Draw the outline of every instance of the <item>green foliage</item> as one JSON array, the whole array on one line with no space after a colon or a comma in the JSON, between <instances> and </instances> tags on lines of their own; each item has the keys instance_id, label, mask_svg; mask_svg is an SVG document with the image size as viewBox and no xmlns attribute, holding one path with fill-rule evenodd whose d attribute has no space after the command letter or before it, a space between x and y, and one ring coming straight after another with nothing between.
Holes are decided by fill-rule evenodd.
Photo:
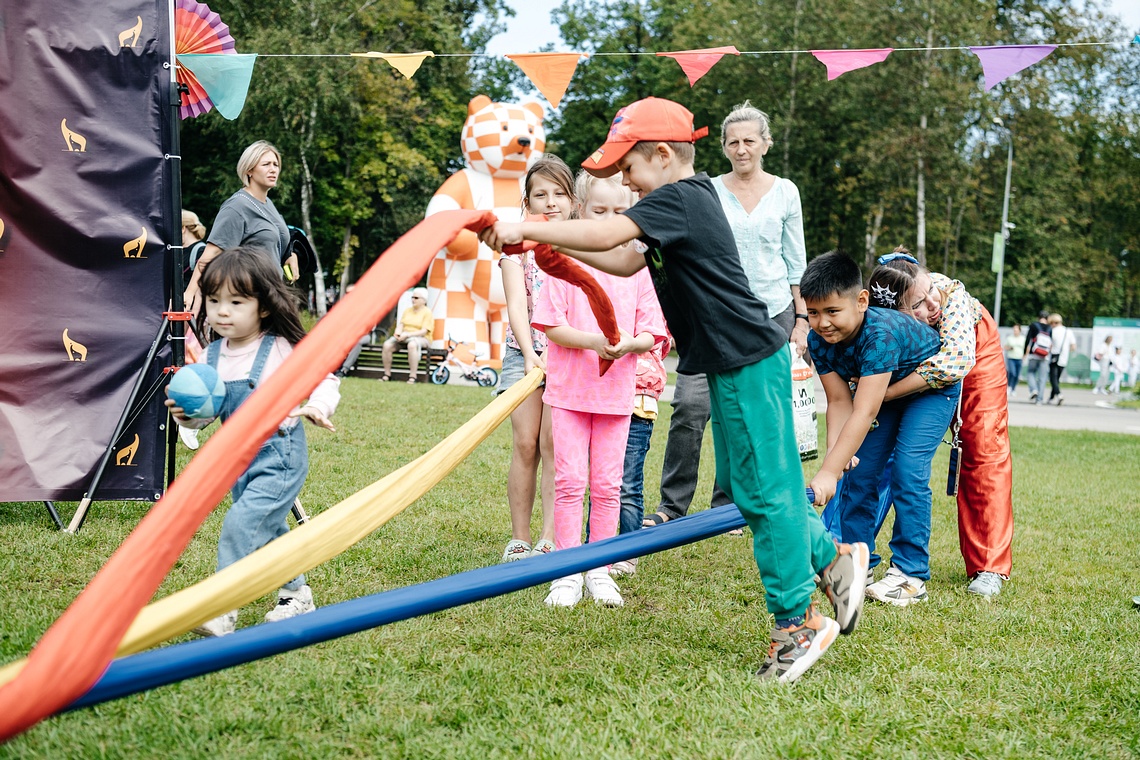
<instances>
[{"instance_id":1,"label":"green foliage","mask_svg":"<svg viewBox=\"0 0 1140 760\"><path fill-rule=\"evenodd\" d=\"M1140 532L1140 509L1134 497L1140 437L1013 428L1016 512L1013 578L992 604L966 595L953 500L935 492L928 603L905 609L868 605L856 634L842 638L793 688L759 684L752 675L766 653L770 625L748 539L723 536L641 559L636 576L621 581L624 609L547 610L540 587L380 628L50 719L0 748L2 758L189 757L579 758L736 757L1126 758L1140 753L1140 705L1136 685L1140 614L1130 609ZM505 482L512 436L505 424L439 485L360 544L307 574L321 606L495 564L510 533ZM461 387L410 386L348 378L334 433L310 430L311 471L301 498L311 515L318 514L427 450L488 402L488 391ZM41 504L0 504L0 611L0 663L23 656L147 512L148 503L96 502L77 537L54 531ZM159 590L160 598L211 574L225 503L204 524ZM646 466L646 501L654 504L669 418L664 404ZM711 441L706 440L695 510L708 503L712 480ZM274 600L268 595L242 608L239 626L257 625ZM946 472L944 446L933 471Z\"/></svg>"},{"instance_id":2,"label":"green foliage","mask_svg":"<svg viewBox=\"0 0 1140 760\"><path fill-rule=\"evenodd\" d=\"M1080 9L1059 1L1011 0L996 5L978 0L930 0L905 4L860 0L842 4L812 0L781 2L718 2L566 0L556 13L569 47L595 53L682 50L733 44L743 51L895 47L887 61L827 83L821 65L807 54L727 57L691 89L677 65L652 57L596 56L579 66L552 135L570 163L584 159L602 141L613 113L623 104L648 95L674 98L693 110L698 125L710 125L712 137L698 144L697 168L716 175L730 169L716 142L719 122L735 104L747 99L770 114L775 144L765 159L769 171L791 178L801 188L809 256L838 247L870 266L874 257L904 243L936 268L963 280L983 303L993 305L995 278L990 269L992 238L1000 223L1008 139L1012 135L1015 160L1010 218L1016 225L1008 244L1002 322L1027 321L1041 308L1057 309L1072 323L1088 325L1094 315L1133 315L1140 311L1140 277L1125 251L1135 252L1140 228L1138 123L1132 107L1140 93L1140 66L1129 48L1065 47L985 94L979 61L967 51L933 49L966 45L1091 42L1127 38L1117 22L1105 17L1096 3ZM918 174L925 180L925 252L918 248ZM1011 131L998 130L990 122L999 115Z\"/></svg>"}]
</instances>

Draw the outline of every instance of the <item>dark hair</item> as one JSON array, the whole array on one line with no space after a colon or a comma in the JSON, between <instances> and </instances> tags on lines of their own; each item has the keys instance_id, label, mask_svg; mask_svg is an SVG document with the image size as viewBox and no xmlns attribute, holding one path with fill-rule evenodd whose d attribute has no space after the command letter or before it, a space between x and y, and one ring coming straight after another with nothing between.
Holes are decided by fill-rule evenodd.
<instances>
[{"instance_id":1,"label":"dark hair","mask_svg":"<svg viewBox=\"0 0 1140 760\"><path fill-rule=\"evenodd\" d=\"M888 264L876 266L868 281L870 306L896 310L902 309L907 295L915 285L919 267L906 261L895 261Z\"/></svg>"},{"instance_id":2,"label":"dark hair","mask_svg":"<svg viewBox=\"0 0 1140 760\"><path fill-rule=\"evenodd\" d=\"M862 289L862 274L857 263L841 251L831 251L817 257L808 263L800 281L800 293L805 300L818 301L825 299L834 294L852 296Z\"/></svg>"},{"instance_id":3,"label":"dark hair","mask_svg":"<svg viewBox=\"0 0 1140 760\"><path fill-rule=\"evenodd\" d=\"M572 171L562 159L552 154L542 154L528 170L525 177L524 185L523 208L525 212L530 212L528 203L532 182L535 175L541 176L555 183L566 195L570 204L570 210L566 218L577 218L577 199L575 193L575 179Z\"/></svg>"},{"instance_id":4,"label":"dark hair","mask_svg":"<svg viewBox=\"0 0 1140 760\"><path fill-rule=\"evenodd\" d=\"M286 285L281 271L263 248L251 246L239 246L224 251L206 264L199 281L203 305L196 322L199 335L206 335L206 317L205 298L220 291L227 282L233 291L242 296L256 299L261 310L269 313L261 320L264 331L284 338L294 345L304 338L305 332L300 320L297 297Z\"/></svg>"},{"instance_id":5,"label":"dark hair","mask_svg":"<svg viewBox=\"0 0 1140 760\"><path fill-rule=\"evenodd\" d=\"M670 147L680 162L686 164L693 164L695 159L695 145L691 142L669 141L651 141L647 140L638 142L630 148L630 152L636 153L646 160L650 159L656 151L657 144L663 142Z\"/></svg>"}]
</instances>

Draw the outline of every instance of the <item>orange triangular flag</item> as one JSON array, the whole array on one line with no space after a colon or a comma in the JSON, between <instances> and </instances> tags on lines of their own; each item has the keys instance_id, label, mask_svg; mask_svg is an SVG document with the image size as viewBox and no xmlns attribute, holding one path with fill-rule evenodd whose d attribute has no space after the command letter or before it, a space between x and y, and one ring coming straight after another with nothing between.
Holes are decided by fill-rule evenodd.
<instances>
[{"instance_id":1,"label":"orange triangular flag","mask_svg":"<svg viewBox=\"0 0 1140 760\"><path fill-rule=\"evenodd\" d=\"M659 52L655 55L674 58L681 67L688 79L691 87L701 78L726 54L741 55L734 45L716 48L671 52Z\"/></svg>"},{"instance_id":2,"label":"orange triangular flag","mask_svg":"<svg viewBox=\"0 0 1140 760\"><path fill-rule=\"evenodd\" d=\"M538 89L554 107L558 107L573 75L580 57L589 54L571 53L530 53L526 54L509 54L504 57L514 61L530 79Z\"/></svg>"},{"instance_id":3,"label":"orange triangular flag","mask_svg":"<svg viewBox=\"0 0 1140 760\"><path fill-rule=\"evenodd\" d=\"M383 53L370 51L366 53L352 53L353 56L375 58L382 58L409 79L414 75L426 57L435 57L434 51L425 51L417 53Z\"/></svg>"}]
</instances>

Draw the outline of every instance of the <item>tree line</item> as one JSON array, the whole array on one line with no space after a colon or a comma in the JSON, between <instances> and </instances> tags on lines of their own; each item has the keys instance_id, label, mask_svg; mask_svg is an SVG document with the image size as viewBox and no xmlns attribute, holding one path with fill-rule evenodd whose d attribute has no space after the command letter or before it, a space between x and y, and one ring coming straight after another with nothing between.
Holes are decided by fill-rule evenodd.
<instances>
[{"instance_id":1,"label":"tree line","mask_svg":"<svg viewBox=\"0 0 1140 760\"><path fill-rule=\"evenodd\" d=\"M992 310L996 277L990 270L994 233L999 231L1009 141L1014 158L1001 322L1029 322L1041 308L1061 312L1071 324L1088 325L1099 316L1140 316L1140 178L1137 103L1140 60L1125 47L1075 46L1071 43L1128 40L1128 32L1094 0L1079 7L1064 0L766 1L566 0L555 12L564 42L558 49L623 55L592 56L580 64L560 108L548 120L548 147L575 166L599 145L618 106L651 95L682 101L713 134L698 144L697 168L716 175L730 169L716 141L720 120L745 98L770 115L775 143L765 160L767 170L795 181L801 191L809 257L838 247L869 266L875 257L903 243L935 269L960 279ZM244 144L263 137L280 145L285 166L277 203L289 221L310 231L329 275L352 280L393 241L420 219L432 193L460 161L459 136L468 100L478 92L503 100L529 84L509 60L477 58L430 58L410 81L379 61L339 58L265 58L258 61L245 111L235 123L211 116L183 123L184 205L208 218L237 185L232 168ZM499 0L428 0L414 4L331 0L214 2L244 52L339 53L364 50L480 53L508 11ZM851 48L919 48L828 82L821 64L807 53L726 56L692 89L674 61L638 54L731 45L743 51ZM937 49L976 44L1062 44L1049 57L985 93L980 62L966 51Z\"/></svg>"}]
</instances>

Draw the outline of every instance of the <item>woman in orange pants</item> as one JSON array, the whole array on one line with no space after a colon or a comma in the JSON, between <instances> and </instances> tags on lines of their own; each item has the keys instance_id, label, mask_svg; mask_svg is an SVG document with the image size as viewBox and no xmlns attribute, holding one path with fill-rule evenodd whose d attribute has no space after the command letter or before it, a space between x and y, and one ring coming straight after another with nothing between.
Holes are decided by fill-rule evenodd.
<instances>
[{"instance_id":1,"label":"woman in orange pants","mask_svg":"<svg viewBox=\"0 0 1140 760\"><path fill-rule=\"evenodd\" d=\"M869 282L872 305L905 311L938 330L942 341L941 351L918 368L915 373L889 387L885 402L931 387L938 388L962 381L960 418L961 468L957 497L960 547L970 581L969 592L988 598L996 596L1011 572L1013 523L1012 494L1012 461L1009 439L1005 365L996 323L986 309L966 291L960 282L922 268L904 247L878 260L879 265ZM876 533L892 504L888 481L880 489L880 512Z\"/></svg>"}]
</instances>

